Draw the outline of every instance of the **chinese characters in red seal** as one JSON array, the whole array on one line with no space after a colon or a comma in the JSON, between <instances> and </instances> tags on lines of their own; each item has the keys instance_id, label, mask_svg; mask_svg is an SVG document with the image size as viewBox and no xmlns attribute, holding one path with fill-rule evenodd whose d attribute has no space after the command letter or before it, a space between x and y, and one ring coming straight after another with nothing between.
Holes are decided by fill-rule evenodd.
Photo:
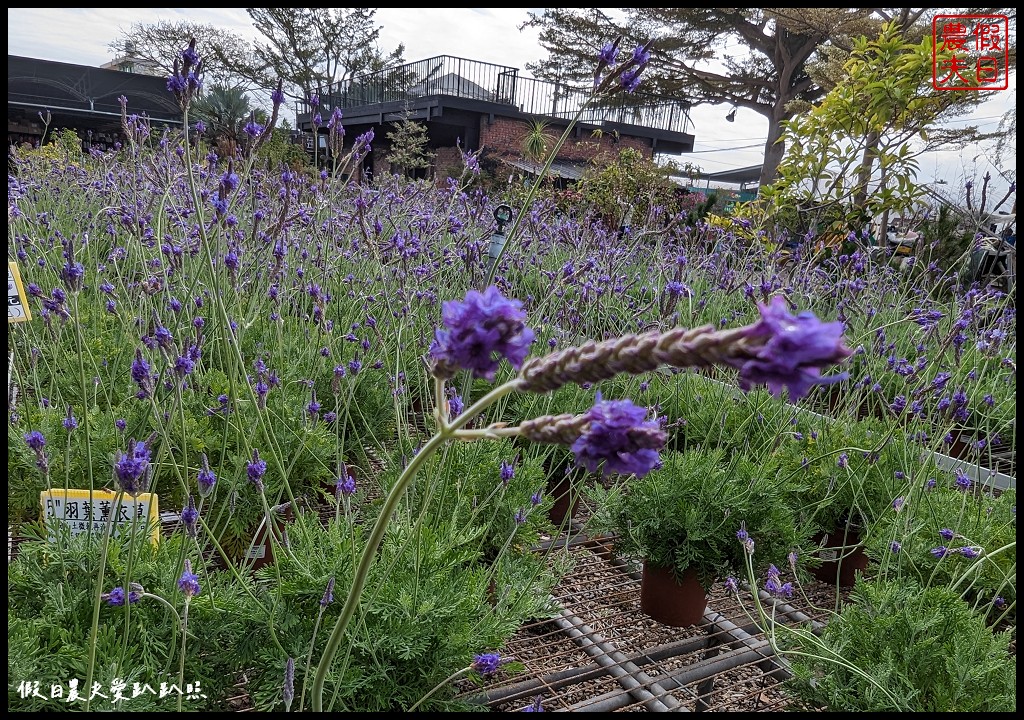
<instances>
[{"instance_id":1,"label":"chinese characters in red seal","mask_svg":"<svg viewBox=\"0 0 1024 720\"><path fill-rule=\"evenodd\" d=\"M933 88L937 90L1003 90L1009 87L1008 18L1004 15L937 15L933 20Z\"/></svg>"}]
</instances>

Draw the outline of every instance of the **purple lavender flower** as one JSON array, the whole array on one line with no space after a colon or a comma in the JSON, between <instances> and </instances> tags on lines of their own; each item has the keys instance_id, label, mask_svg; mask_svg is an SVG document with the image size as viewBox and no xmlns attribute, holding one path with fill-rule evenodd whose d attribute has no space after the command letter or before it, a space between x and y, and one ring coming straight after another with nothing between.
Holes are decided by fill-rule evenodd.
<instances>
[{"instance_id":1,"label":"purple lavender flower","mask_svg":"<svg viewBox=\"0 0 1024 720\"><path fill-rule=\"evenodd\" d=\"M201 587L198 581L198 576L192 572L192 566L190 560L186 559L184 562L184 569L178 581L178 588L185 596L187 602L201 591Z\"/></svg>"},{"instance_id":2,"label":"purple lavender flower","mask_svg":"<svg viewBox=\"0 0 1024 720\"><path fill-rule=\"evenodd\" d=\"M938 546L933 548L929 551L935 558L940 559L944 557L949 551L947 546Z\"/></svg>"},{"instance_id":3,"label":"purple lavender flower","mask_svg":"<svg viewBox=\"0 0 1024 720\"><path fill-rule=\"evenodd\" d=\"M325 590L320 601L321 607L325 607L334 601L335 576L331 576L326 585Z\"/></svg>"},{"instance_id":4,"label":"purple lavender flower","mask_svg":"<svg viewBox=\"0 0 1024 720\"><path fill-rule=\"evenodd\" d=\"M739 589L738 582L736 578L730 575L725 581L725 586L728 592L733 594L737 594Z\"/></svg>"},{"instance_id":5,"label":"purple lavender flower","mask_svg":"<svg viewBox=\"0 0 1024 720\"><path fill-rule=\"evenodd\" d=\"M145 441L130 440L129 445L129 452L121 453L114 465L114 477L120 487L125 493L134 496L146 489L143 486L150 464L150 451Z\"/></svg>"},{"instance_id":6,"label":"purple lavender flower","mask_svg":"<svg viewBox=\"0 0 1024 720\"><path fill-rule=\"evenodd\" d=\"M965 492L971 488L972 482L970 478L962 468L957 467L954 472L956 478L955 483L958 490Z\"/></svg>"},{"instance_id":7,"label":"purple lavender flower","mask_svg":"<svg viewBox=\"0 0 1024 720\"><path fill-rule=\"evenodd\" d=\"M450 417L454 418L461 414L464 409L464 404L460 396L456 394L450 396L448 403L449 405L449 411Z\"/></svg>"},{"instance_id":8,"label":"purple lavender flower","mask_svg":"<svg viewBox=\"0 0 1024 720\"><path fill-rule=\"evenodd\" d=\"M604 401L598 392L596 404L584 415L589 424L587 428L573 444L571 448L575 455L577 463L593 473L603 466L603 473L634 474L640 478L660 465L659 451L665 444L667 436L657 421L644 421L648 411L633 404L630 400Z\"/></svg>"},{"instance_id":9,"label":"purple lavender flower","mask_svg":"<svg viewBox=\"0 0 1024 720\"><path fill-rule=\"evenodd\" d=\"M848 467L848 457L847 453L843 452L838 455L837 460L837 467L844 468Z\"/></svg>"},{"instance_id":10,"label":"purple lavender flower","mask_svg":"<svg viewBox=\"0 0 1024 720\"><path fill-rule=\"evenodd\" d=\"M257 121L250 119L243 128L244 133L251 138L257 138L263 133L265 126L256 122Z\"/></svg>"},{"instance_id":11,"label":"purple lavender flower","mask_svg":"<svg viewBox=\"0 0 1024 720\"><path fill-rule=\"evenodd\" d=\"M45 438L41 432L37 430L34 430L24 435L24 440L33 451L38 452L42 450L46 443Z\"/></svg>"},{"instance_id":12,"label":"purple lavender flower","mask_svg":"<svg viewBox=\"0 0 1024 720\"><path fill-rule=\"evenodd\" d=\"M943 528L939 530L939 534L943 539L948 542L955 536L955 532L951 529L947 528Z\"/></svg>"},{"instance_id":13,"label":"purple lavender flower","mask_svg":"<svg viewBox=\"0 0 1024 720\"><path fill-rule=\"evenodd\" d=\"M901 551L902 547L901 543L895 540L890 543L890 551L895 554L897 554Z\"/></svg>"},{"instance_id":14,"label":"purple lavender flower","mask_svg":"<svg viewBox=\"0 0 1024 720\"><path fill-rule=\"evenodd\" d=\"M475 377L493 380L502 356L516 368L521 366L535 337L534 332L523 323L526 317L520 301L506 299L495 286L490 286L482 293L470 289L463 301L444 301L442 314L445 330L437 329L430 352L434 360L434 375L443 379L451 378L459 369L470 369Z\"/></svg>"},{"instance_id":15,"label":"purple lavender flower","mask_svg":"<svg viewBox=\"0 0 1024 720\"><path fill-rule=\"evenodd\" d=\"M212 491L216 483L216 474L210 469L208 459L205 453L202 456L202 466L197 475L197 480L198 490L201 497L207 497Z\"/></svg>"},{"instance_id":16,"label":"purple lavender flower","mask_svg":"<svg viewBox=\"0 0 1024 720\"><path fill-rule=\"evenodd\" d=\"M515 476L515 468L513 464L502 461L499 468L499 475L503 485L507 485L510 480Z\"/></svg>"},{"instance_id":17,"label":"purple lavender flower","mask_svg":"<svg viewBox=\"0 0 1024 720\"><path fill-rule=\"evenodd\" d=\"M616 64L619 52L618 43L609 41L604 44L601 49L599 55L599 62L609 66L612 66Z\"/></svg>"},{"instance_id":18,"label":"purple lavender flower","mask_svg":"<svg viewBox=\"0 0 1024 720\"><path fill-rule=\"evenodd\" d=\"M152 390L153 381L150 372L151 369L149 364L143 357L140 349L137 348L134 361L132 363L130 371L132 380L139 385L143 397L147 397Z\"/></svg>"},{"instance_id":19,"label":"purple lavender flower","mask_svg":"<svg viewBox=\"0 0 1024 720\"><path fill-rule=\"evenodd\" d=\"M892 503L893 508L898 514L903 507L905 503L905 499L901 496L894 499Z\"/></svg>"},{"instance_id":20,"label":"purple lavender flower","mask_svg":"<svg viewBox=\"0 0 1024 720\"><path fill-rule=\"evenodd\" d=\"M193 359L187 355L178 357L174 364L173 371L176 376L180 378L184 378L193 372L195 367L195 363Z\"/></svg>"},{"instance_id":21,"label":"purple lavender flower","mask_svg":"<svg viewBox=\"0 0 1024 720\"><path fill-rule=\"evenodd\" d=\"M650 61L651 55L649 44L647 45L640 45L636 46L633 52L631 60L636 62L641 68L646 65Z\"/></svg>"},{"instance_id":22,"label":"purple lavender flower","mask_svg":"<svg viewBox=\"0 0 1024 720\"><path fill-rule=\"evenodd\" d=\"M85 272L83 265L81 263L68 261L64 265L61 271L61 275L62 279L68 288L73 291L80 289Z\"/></svg>"},{"instance_id":23,"label":"purple lavender flower","mask_svg":"<svg viewBox=\"0 0 1024 720\"><path fill-rule=\"evenodd\" d=\"M774 564L770 564L769 567L765 584L765 590L775 598L788 598L792 597L793 589L791 583L782 583L780 573L778 569Z\"/></svg>"},{"instance_id":24,"label":"purple lavender flower","mask_svg":"<svg viewBox=\"0 0 1024 720\"><path fill-rule=\"evenodd\" d=\"M485 652L474 656L474 659L471 665L471 669L483 676L487 676L495 674L498 670L505 663L498 652Z\"/></svg>"},{"instance_id":25,"label":"purple lavender flower","mask_svg":"<svg viewBox=\"0 0 1024 720\"><path fill-rule=\"evenodd\" d=\"M514 521L517 526L525 524L527 518L527 514L524 508L519 508L514 515Z\"/></svg>"},{"instance_id":26,"label":"purple lavender flower","mask_svg":"<svg viewBox=\"0 0 1024 720\"><path fill-rule=\"evenodd\" d=\"M199 518L199 513L195 505L194 497L189 493L188 503L183 509L181 513L181 520L187 534L194 539L197 535L197 529Z\"/></svg>"},{"instance_id":27,"label":"purple lavender flower","mask_svg":"<svg viewBox=\"0 0 1024 720\"><path fill-rule=\"evenodd\" d=\"M119 418L115 420L114 424L117 430L123 432L126 430L127 424L126 420L122 418Z\"/></svg>"},{"instance_id":28,"label":"purple lavender flower","mask_svg":"<svg viewBox=\"0 0 1024 720\"><path fill-rule=\"evenodd\" d=\"M640 80L641 68L632 68L624 71L620 76L620 82L623 89L626 93L630 94L634 93L640 84Z\"/></svg>"},{"instance_id":29,"label":"purple lavender flower","mask_svg":"<svg viewBox=\"0 0 1024 720\"><path fill-rule=\"evenodd\" d=\"M124 588L120 586L115 587L100 596L102 600L111 606L123 606L126 601L130 604L138 602L141 598L141 591L133 589L142 587L132 582L128 593L126 594Z\"/></svg>"},{"instance_id":30,"label":"purple lavender flower","mask_svg":"<svg viewBox=\"0 0 1024 720\"><path fill-rule=\"evenodd\" d=\"M957 549L956 551L964 557L968 559L975 559L979 557L980 553L972 547L968 546L964 546Z\"/></svg>"},{"instance_id":31,"label":"purple lavender flower","mask_svg":"<svg viewBox=\"0 0 1024 720\"><path fill-rule=\"evenodd\" d=\"M357 487L356 482L353 476L348 474L343 478L339 477L336 481L336 497L349 497L355 494Z\"/></svg>"},{"instance_id":32,"label":"purple lavender flower","mask_svg":"<svg viewBox=\"0 0 1024 720\"><path fill-rule=\"evenodd\" d=\"M318 416L321 409L321 404L317 400L315 389L311 391L311 401L307 404L306 411L311 418L315 420Z\"/></svg>"},{"instance_id":33,"label":"purple lavender flower","mask_svg":"<svg viewBox=\"0 0 1024 720\"><path fill-rule=\"evenodd\" d=\"M747 337L753 339L768 338L753 360L737 361L740 371L740 387L746 390L759 383L765 383L773 395L779 396L785 386L792 400L802 398L814 384L830 384L847 378L849 373L842 373L824 378L820 376L821 367L836 364L853 354L844 344L842 337L844 327L842 322L821 323L810 311L805 311L794 317L789 313L786 299L775 295L769 305L759 304L762 320L747 330Z\"/></svg>"},{"instance_id":34,"label":"purple lavender flower","mask_svg":"<svg viewBox=\"0 0 1024 720\"><path fill-rule=\"evenodd\" d=\"M546 712L542 704L543 697L539 695L536 695L530 705L528 705L522 709L522 712Z\"/></svg>"},{"instance_id":35,"label":"purple lavender flower","mask_svg":"<svg viewBox=\"0 0 1024 720\"><path fill-rule=\"evenodd\" d=\"M252 461L247 464L247 477L257 488L261 493L263 490L263 485L262 481L267 469L267 463L259 457L258 450L254 449L252 455Z\"/></svg>"}]
</instances>

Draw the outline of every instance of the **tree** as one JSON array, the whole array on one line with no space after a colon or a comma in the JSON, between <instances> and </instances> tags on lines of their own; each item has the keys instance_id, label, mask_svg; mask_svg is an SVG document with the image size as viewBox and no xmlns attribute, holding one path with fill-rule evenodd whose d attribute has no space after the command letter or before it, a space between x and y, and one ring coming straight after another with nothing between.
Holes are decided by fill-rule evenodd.
<instances>
[{"instance_id":1,"label":"tree","mask_svg":"<svg viewBox=\"0 0 1024 720\"><path fill-rule=\"evenodd\" d=\"M792 116L787 108L794 99L815 102L825 93L806 73L804 65L834 33L852 34L878 26L869 9L800 9L799 13L785 9L683 7L679 8L628 8L619 22L595 10L549 9L540 15L532 13L526 25L541 28L540 43L554 58L528 68L551 79L551 72L563 74L562 80L585 80L603 40L620 35L637 44L653 39L654 56L645 76L645 83L655 94L685 97L696 103L728 103L753 110L767 117L769 122L761 184L771 182L785 149L780 142L783 122ZM734 55L727 50L739 44L745 51ZM721 71L706 69L714 60L721 64ZM571 77L564 76L571 67L574 71Z\"/></svg>"},{"instance_id":2,"label":"tree","mask_svg":"<svg viewBox=\"0 0 1024 720\"><path fill-rule=\"evenodd\" d=\"M396 125L393 130L386 134L391 146L386 158L392 167L400 170L408 177L415 177L417 171L429 169L436 154L427 149L428 141L427 128L423 125L406 117Z\"/></svg>"},{"instance_id":3,"label":"tree","mask_svg":"<svg viewBox=\"0 0 1024 720\"><path fill-rule=\"evenodd\" d=\"M381 28L373 23L376 9L366 8L247 8L247 12L264 39L255 43L256 62L252 67L235 66L235 71L255 77L283 78L288 93L302 101L327 89L330 85L347 79L357 74L374 72L403 62L404 45L400 46L386 53L377 46Z\"/></svg>"},{"instance_id":4,"label":"tree","mask_svg":"<svg viewBox=\"0 0 1024 720\"><path fill-rule=\"evenodd\" d=\"M116 54L138 59L160 69L168 76L172 75L174 62L194 37L203 62L203 74L206 81L232 87L243 86L243 90L252 89L251 78L238 74L233 68L238 65L253 64L252 47L248 42L239 36L216 26L185 21L174 22L165 20L160 20L154 23L135 23L109 44L109 49ZM272 83L258 87L273 87Z\"/></svg>"},{"instance_id":5,"label":"tree","mask_svg":"<svg viewBox=\"0 0 1024 720\"><path fill-rule=\"evenodd\" d=\"M250 91L259 89L268 93L275 88L279 79L284 81L286 94L303 101L334 83L360 73L371 73L403 62L404 45L386 53L377 47L381 28L373 23L376 8L248 8L247 12L263 39L251 43L234 34L212 25L189 22L158 21L154 23L137 23L109 45L112 51L150 62L171 75L174 60L194 37L203 60L204 75L208 82Z\"/></svg>"},{"instance_id":6,"label":"tree","mask_svg":"<svg viewBox=\"0 0 1024 720\"><path fill-rule=\"evenodd\" d=\"M242 89L214 84L193 102L190 112L192 118L202 121L207 127L207 133L212 142L217 145L222 156L231 157L243 138L243 128L251 112L250 102Z\"/></svg>"},{"instance_id":7,"label":"tree","mask_svg":"<svg viewBox=\"0 0 1024 720\"><path fill-rule=\"evenodd\" d=\"M877 39L856 38L840 73L834 73L834 86L820 103L785 123L784 138L789 148L779 168L779 177L772 185L762 188L761 199L777 208L798 208L802 214L800 231L810 228L822 231L822 223L834 222L833 231L860 230L871 218L881 218L880 227L887 227L890 213L904 213L922 204L928 189L915 181L920 153L949 143L950 137L963 138L962 130L945 131L936 124L950 112L961 112L979 102L978 94L939 91L932 87L933 45L932 35L913 34L918 40L907 40L898 21L885 24ZM939 49L940 62L949 52ZM971 137L985 139L974 132Z\"/></svg>"},{"instance_id":8,"label":"tree","mask_svg":"<svg viewBox=\"0 0 1024 720\"><path fill-rule=\"evenodd\" d=\"M851 39L863 35L875 37L883 22L896 18L908 24L924 20L923 9L839 8L624 8L616 19L598 9L547 9L539 14L531 12L523 26L540 28L540 43L550 55L539 63L526 65L540 78L570 82L589 82L594 59L606 38L624 36L624 43L654 41L653 59L644 77L646 85L659 95L686 97L694 103L728 103L757 112L768 119L768 132L760 181L763 186L772 181L785 151L782 125L799 111L820 100L826 91L808 71L826 47L849 48ZM1002 9L982 9L978 14L991 14Z\"/></svg>"}]
</instances>

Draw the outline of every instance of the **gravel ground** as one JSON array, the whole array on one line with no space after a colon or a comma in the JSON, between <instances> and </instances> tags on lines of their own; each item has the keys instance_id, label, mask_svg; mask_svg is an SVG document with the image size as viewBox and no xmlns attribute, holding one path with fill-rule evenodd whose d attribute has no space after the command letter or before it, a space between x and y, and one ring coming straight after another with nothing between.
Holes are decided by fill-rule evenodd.
<instances>
[{"instance_id":1,"label":"gravel ground","mask_svg":"<svg viewBox=\"0 0 1024 720\"><path fill-rule=\"evenodd\" d=\"M663 625L649 618L639 610L639 581L628 572L636 569L608 554L605 546L594 543L549 551L568 553L575 565L553 592L562 607L605 642L588 655L554 619L525 624L501 652L525 665L522 672L489 680L483 697L479 688L466 683L459 688L468 697L475 697L497 711L520 711L539 696L546 710L576 712L599 711L643 712L658 708L651 696L665 695L681 709L711 711L772 711L798 709L782 689L778 666L769 657L763 635L754 623L752 599L748 592L742 604L719 583L710 593L709 608L749 633L748 643L761 643L755 652L739 643L736 638L713 624L680 629ZM791 601L795 608L818 620L836 603L836 588L814 581L802 588L807 597ZM599 667L593 656L615 651L614 660L630 659L640 671L625 681L635 686L633 694L607 670ZM672 676L687 671L688 676L675 681Z\"/></svg>"}]
</instances>

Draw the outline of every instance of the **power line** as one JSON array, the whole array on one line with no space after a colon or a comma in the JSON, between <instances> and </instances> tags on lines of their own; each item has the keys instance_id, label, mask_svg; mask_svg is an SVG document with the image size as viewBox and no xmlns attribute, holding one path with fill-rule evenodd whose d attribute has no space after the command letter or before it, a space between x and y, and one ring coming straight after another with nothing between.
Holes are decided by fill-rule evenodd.
<instances>
[{"instance_id":1,"label":"power line","mask_svg":"<svg viewBox=\"0 0 1024 720\"><path fill-rule=\"evenodd\" d=\"M763 148L763 143L761 144L754 144L742 146L722 148L712 148L698 151L696 150L687 154L695 154L711 152L722 152L743 150L751 148Z\"/></svg>"}]
</instances>

